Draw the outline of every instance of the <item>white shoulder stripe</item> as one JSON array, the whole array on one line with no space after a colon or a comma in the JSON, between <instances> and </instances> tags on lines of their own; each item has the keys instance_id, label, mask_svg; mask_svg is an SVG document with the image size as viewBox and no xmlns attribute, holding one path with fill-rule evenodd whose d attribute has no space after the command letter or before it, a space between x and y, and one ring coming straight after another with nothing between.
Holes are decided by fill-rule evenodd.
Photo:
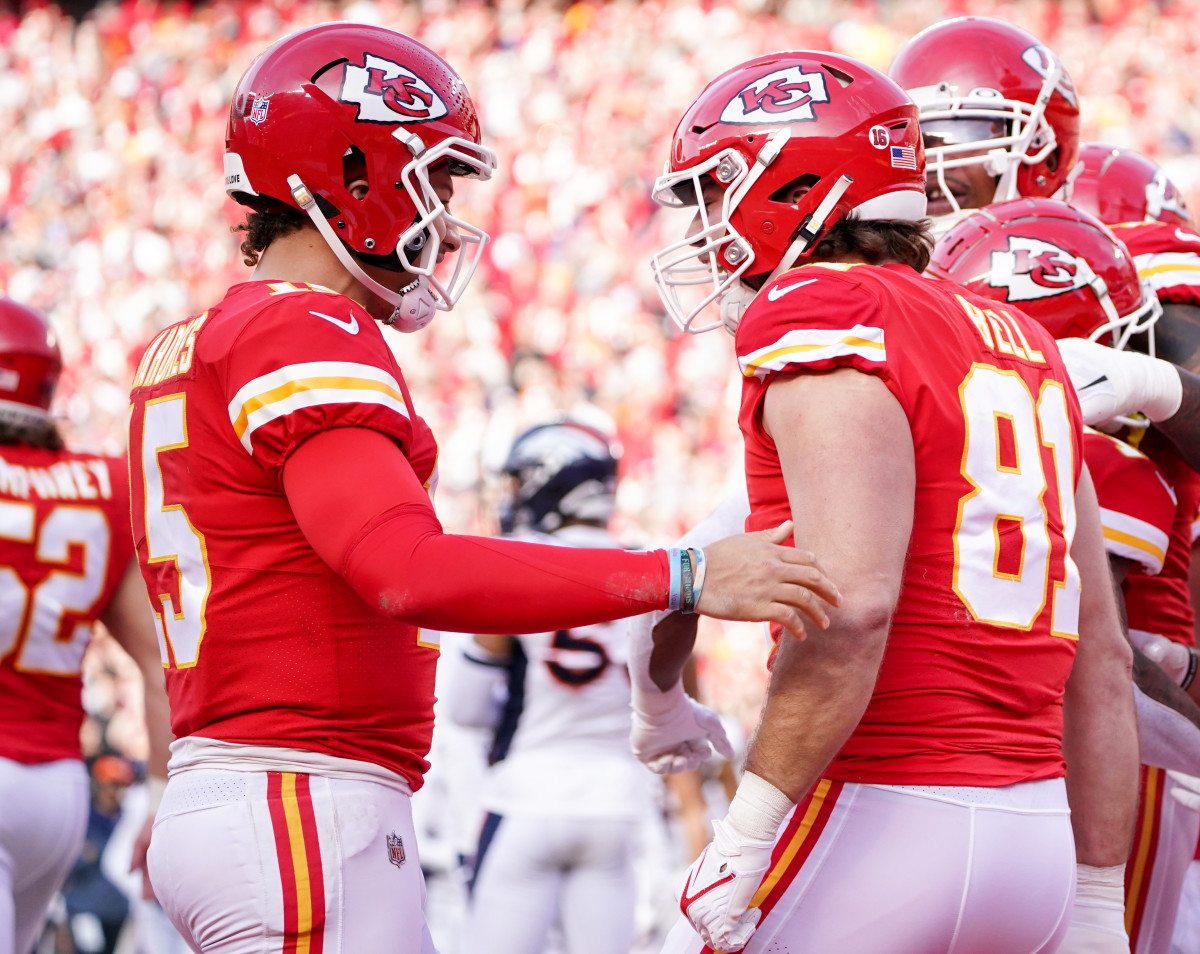
<instances>
[{"instance_id":1,"label":"white shoulder stripe","mask_svg":"<svg viewBox=\"0 0 1200 954\"><path fill-rule=\"evenodd\" d=\"M259 427L299 409L327 404L366 403L387 407L408 418L408 412L400 386L393 375L376 366L351 362L308 362L283 367L253 380L240 389L228 406L230 421L240 441L247 451L251 451L251 434Z\"/></svg>"},{"instance_id":2,"label":"white shoulder stripe","mask_svg":"<svg viewBox=\"0 0 1200 954\"><path fill-rule=\"evenodd\" d=\"M1168 535L1151 524L1123 513L1100 507L1106 549L1110 554L1126 558L1140 564L1150 576L1161 572L1169 542Z\"/></svg>"},{"instance_id":3,"label":"white shoulder stripe","mask_svg":"<svg viewBox=\"0 0 1200 954\"><path fill-rule=\"evenodd\" d=\"M772 344L739 358L739 365L745 377L761 376L797 364L803 365L838 357L854 355L881 366L887 361L884 343L884 329L877 327L857 325L850 329L815 329L805 328L789 330Z\"/></svg>"}]
</instances>

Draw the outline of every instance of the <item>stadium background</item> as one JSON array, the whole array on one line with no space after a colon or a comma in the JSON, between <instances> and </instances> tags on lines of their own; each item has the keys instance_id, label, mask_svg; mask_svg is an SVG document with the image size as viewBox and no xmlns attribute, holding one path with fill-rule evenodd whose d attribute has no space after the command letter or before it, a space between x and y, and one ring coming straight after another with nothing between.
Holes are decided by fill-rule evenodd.
<instances>
[{"instance_id":1,"label":"stadium background","mask_svg":"<svg viewBox=\"0 0 1200 954\"><path fill-rule=\"evenodd\" d=\"M835 0L592 2L407 3L391 0L178 3L120 0L98 4L0 6L0 291L51 316L68 365L56 405L74 442L123 450L129 379L142 348L156 331L207 306L248 275L230 228L242 215L223 193L221 162L227 100L251 58L283 33L330 18L369 21L410 33L447 57L467 82L500 165L491 183L463 183L454 212L492 233L480 270L460 305L417 336L390 334L419 410L433 427L441 448L438 511L450 531L491 532L495 469L518 429L589 402L610 416L624 451L617 532L631 544L661 545L707 512L740 475L741 442L735 425L738 388L727 335L681 336L664 317L650 279L648 256L683 227L678 215L656 209L648 194L678 116L709 77L739 61L779 47L831 49L886 69L902 42L944 15L995 15L1033 32L1062 56L1080 92L1084 138L1135 147L1161 162L1199 209L1200 5L1182 0L985 2ZM143 756L136 669L101 639L86 662L87 751ZM702 683L711 702L744 722L752 722L761 692L764 646L759 629L706 626Z\"/></svg>"}]
</instances>

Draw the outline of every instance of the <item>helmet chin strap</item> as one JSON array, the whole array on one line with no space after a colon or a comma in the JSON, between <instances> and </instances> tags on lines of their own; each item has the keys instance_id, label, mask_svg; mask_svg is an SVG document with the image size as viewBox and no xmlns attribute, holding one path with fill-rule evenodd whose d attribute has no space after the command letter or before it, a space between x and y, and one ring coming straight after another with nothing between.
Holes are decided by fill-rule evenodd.
<instances>
[{"instance_id":1,"label":"helmet chin strap","mask_svg":"<svg viewBox=\"0 0 1200 954\"><path fill-rule=\"evenodd\" d=\"M293 174L287 180L294 200L307 215L344 268L357 280L384 301L393 306L392 314L382 322L406 333L422 329L431 321L437 308L438 300L424 276L417 277L405 288L393 291L369 276L338 237L322 214L312 194L297 175ZM438 222L433 227L438 231Z\"/></svg>"},{"instance_id":2,"label":"helmet chin strap","mask_svg":"<svg viewBox=\"0 0 1200 954\"><path fill-rule=\"evenodd\" d=\"M733 283L729 290L721 296L720 309L722 324L731 335L735 333L743 315L760 290L768 285L793 266L798 259L806 252L819 235L824 223L854 180L844 173L835 183L815 210L802 221L793 240L777 265L758 289L754 289L739 280Z\"/></svg>"}]
</instances>

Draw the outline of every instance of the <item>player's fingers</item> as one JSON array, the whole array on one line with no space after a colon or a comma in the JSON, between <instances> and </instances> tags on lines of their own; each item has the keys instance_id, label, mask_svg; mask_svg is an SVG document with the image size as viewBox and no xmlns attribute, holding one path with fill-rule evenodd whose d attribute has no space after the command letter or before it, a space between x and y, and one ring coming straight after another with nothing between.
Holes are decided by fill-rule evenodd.
<instances>
[{"instance_id":1,"label":"player's fingers","mask_svg":"<svg viewBox=\"0 0 1200 954\"><path fill-rule=\"evenodd\" d=\"M787 520L775 527L760 531L751 535L756 536L770 543L778 545L786 545L791 540L794 529L794 524L792 520Z\"/></svg>"},{"instance_id":2,"label":"player's fingers","mask_svg":"<svg viewBox=\"0 0 1200 954\"><path fill-rule=\"evenodd\" d=\"M772 600L792 607L805 615L821 629L827 629L831 620L826 610L826 604L818 596L805 586L794 584L783 583L776 586L771 593Z\"/></svg>"},{"instance_id":3,"label":"player's fingers","mask_svg":"<svg viewBox=\"0 0 1200 954\"><path fill-rule=\"evenodd\" d=\"M839 606L841 602L841 594L834 582L817 563L815 555L808 551L801 551L785 548L780 554L781 561L785 564L784 575L786 582L802 585L815 593L823 600L833 606Z\"/></svg>"},{"instance_id":4,"label":"player's fingers","mask_svg":"<svg viewBox=\"0 0 1200 954\"><path fill-rule=\"evenodd\" d=\"M766 619L779 625L797 641L803 641L807 636L802 614L796 609L790 605L781 603L773 603L765 615Z\"/></svg>"}]
</instances>

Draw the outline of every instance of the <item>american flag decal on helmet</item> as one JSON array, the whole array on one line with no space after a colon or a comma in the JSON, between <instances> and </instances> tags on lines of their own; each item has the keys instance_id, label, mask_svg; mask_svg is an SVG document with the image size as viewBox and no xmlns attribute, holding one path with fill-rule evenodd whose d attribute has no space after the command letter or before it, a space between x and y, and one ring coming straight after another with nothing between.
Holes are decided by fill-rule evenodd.
<instances>
[{"instance_id":1,"label":"american flag decal on helmet","mask_svg":"<svg viewBox=\"0 0 1200 954\"><path fill-rule=\"evenodd\" d=\"M890 146L890 157L892 168L906 169L915 171L917 167L916 162L915 148L911 146Z\"/></svg>"},{"instance_id":2,"label":"american flag decal on helmet","mask_svg":"<svg viewBox=\"0 0 1200 954\"><path fill-rule=\"evenodd\" d=\"M389 861L398 867L402 866L405 861L405 853L402 838L394 832L387 835L387 842Z\"/></svg>"}]
</instances>

